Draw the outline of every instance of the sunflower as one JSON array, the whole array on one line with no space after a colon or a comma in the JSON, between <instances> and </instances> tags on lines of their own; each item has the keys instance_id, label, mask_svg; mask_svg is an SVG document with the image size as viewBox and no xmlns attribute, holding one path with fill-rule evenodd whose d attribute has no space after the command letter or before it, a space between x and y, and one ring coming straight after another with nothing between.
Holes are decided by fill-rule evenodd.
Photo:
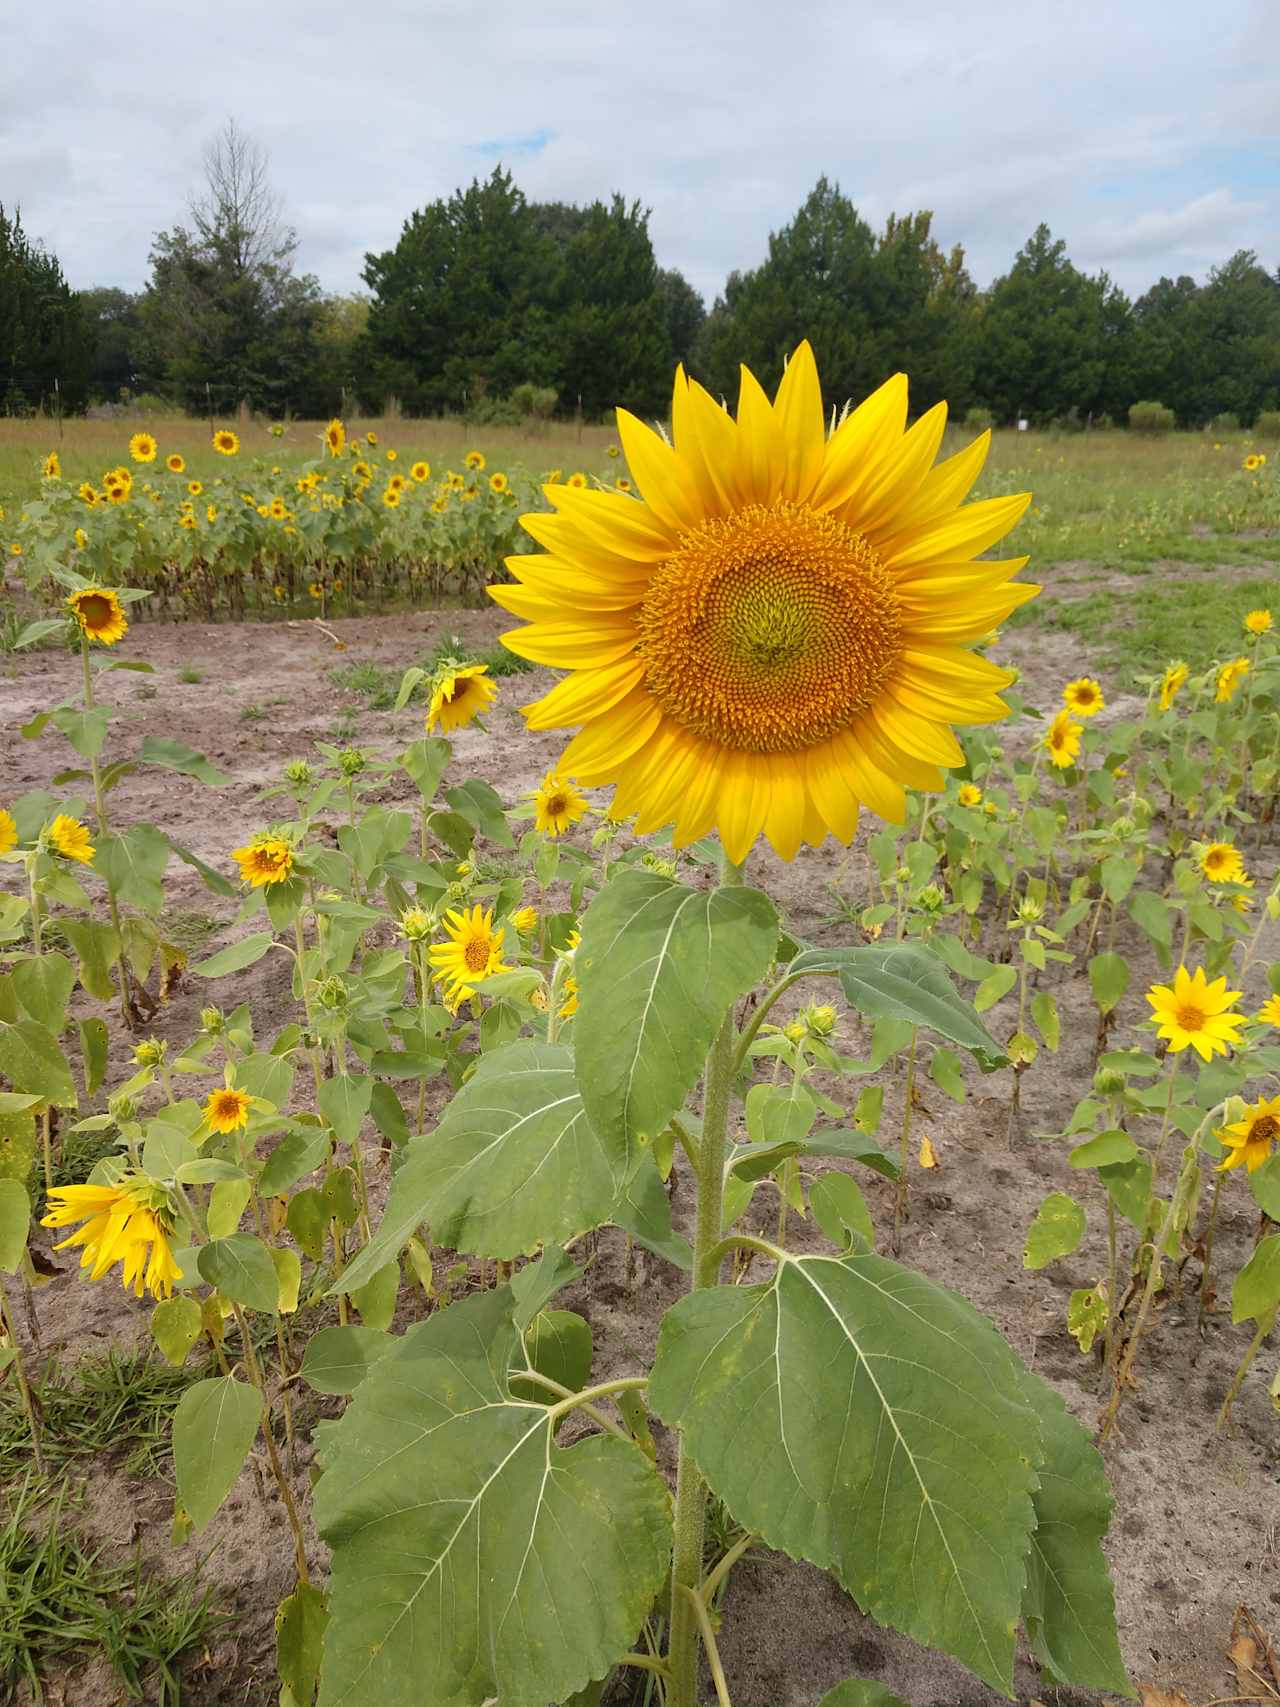
<instances>
[{"instance_id":1,"label":"sunflower","mask_svg":"<svg viewBox=\"0 0 1280 1707\"><path fill-rule=\"evenodd\" d=\"M83 482L78 489L78 496L89 508L96 508L99 502L99 494L90 482Z\"/></svg>"},{"instance_id":2,"label":"sunflower","mask_svg":"<svg viewBox=\"0 0 1280 1707\"><path fill-rule=\"evenodd\" d=\"M190 514L183 514L179 519L179 525L184 529L188 531L194 531L197 525L195 517Z\"/></svg>"},{"instance_id":3,"label":"sunflower","mask_svg":"<svg viewBox=\"0 0 1280 1707\"><path fill-rule=\"evenodd\" d=\"M1244 657L1238 657L1220 667L1217 674L1215 693L1215 703L1226 703L1232 699L1240 683L1251 668L1250 661Z\"/></svg>"},{"instance_id":4,"label":"sunflower","mask_svg":"<svg viewBox=\"0 0 1280 1707\"><path fill-rule=\"evenodd\" d=\"M1165 1040L1172 1054L1192 1047L1207 1062L1216 1053L1226 1054L1238 1041L1238 1031L1248 1017L1227 1012L1238 1001L1242 992L1227 990L1225 976L1207 983L1203 968L1197 968L1193 976L1180 964L1172 986L1153 985L1145 996L1152 1008L1158 1036Z\"/></svg>"},{"instance_id":5,"label":"sunflower","mask_svg":"<svg viewBox=\"0 0 1280 1707\"><path fill-rule=\"evenodd\" d=\"M16 820L6 809L0 808L0 855L7 853L17 845L18 839Z\"/></svg>"},{"instance_id":6,"label":"sunflower","mask_svg":"<svg viewBox=\"0 0 1280 1707\"><path fill-rule=\"evenodd\" d=\"M978 806L982 801L982 790L973 783L965 783L959 788L958 801L961 806L969 808Z\"/></svg>"},{"instance_id":7,"label":"sunflower","mask_svg":"<svg viewBox=\"0 0 1280 1707\"><path fill-rule=\"evenodd\" d=\"M406 478L397 472L389 478L388 484L388 488L399 493L403 492L407 484Z\"/></svg>"},{"instance_id":8,"label":"sunflower","mask_svg":"<svg viewBox=\"0 0 1280 1707\"><path fill-rule=\"evenodd\" d=\"M905 817L904 786L940 789L940 769L964 762L950 724L996 722L1007 710L997 693L1013 678L968 649L1037 589L1006 584L1026 559L975 562L1023 513L1026 495L956 508L980 471L990 435L931 471L946 419L939 405L905 434L906 378L891 379L828 437L813 352L803 343L791 359L773 404L745 369L737 421L678 369L673 404L674 446L619 409L619 433L644 501L570 482L547 492L558 515L525 515L523 525L551 555L508 558L516 584L490 588L494 600L531 624L502 638L518 655L575 672L525 713L532 730L584 724L563 754L562 767L588 786L613 782L615 814L638 817L639 834L673 823L678 846L718 829L730 859L741 861L761 830L785 859L830 833L846 843L854 836L860 800L897 823Z\"/></svg>"},{"instance_id":9,"label":"sunflower","mask_svg":"<svg viewBox=\"0 0 1280 1707\"><path fill-rule=\"evenodd\" d=\"M620 492L626 494L630 494L633 489L630 480L624 477L618 479L615 483L615 489Z\"/></svg>"},{"instance_id":10,"label":"sunflower","mask_svg":"<svg viewBox=\"0 0 1280 1707\"><path fill-rule=\"evenodd\" d=\"M1245 471L1252 472L1262 465L1260 457L1252 453L1245 456L1241 465Z\"/></svg>"},{"instance_id":11,"label":"sunflower","mask_svg":"<svg viewBox=\"0 0 1280 1707\"><path fill-rule=\"evenodd\" d=\"M171 453L166 459L166 467L171 473L180 474L184 472L186 466L184 457L179 453Z\"/></svg>"},{"instance_id":12,"label":"sunflower","mask_svg":"<svg viewBox=\"0 0 1280 1707\"><path fill-rule=\"evenodd\" d=\"M144 431L133 434L129 441L129 449L132 459L139 464L151 463L157 455L157 441L150 433Z\"/></svg>"},{"instance_id":13,"label":"sunflower","mask_svg":"<svg viewBox=\"0 0 1280 1707\"><path fill-rule=\"evenodd\" d=\"M482 472L486 466L486 459L483 453L478 450L471 450L466 453L464 460L466 468L474 472Z\"/></svg>"},{"instance_id":14,"label":"sunflower","mask_svg":"<svg viewBox=\"0 0 1280 1707\"><path fill-rule=\"evenodd\" d=\"M123 1286L141 1298L147 1289L155 1298L168 1298L181 1273L170 1247L173 1229L166 1190L141 1174L126 1174L114 1185L82 1184L51 1188L48 1194L49 1211L42 1219L42 1226L58 1228L77 1222L85 1223L54 1249L84 1247L80 1267L90 1270L89 1279L97 1281L117 1262L121 1262Z\"/></svg>"},{"instance_id":15,"label":"sunflower","mask_svg":"<svg viewBox=\"0 0 1280 1707\"><path fill-rule=\"evenodd\" d=\"M96 851L91 844L92 833L88 827L76 818L65 814L57 814L46 828L45 834L54 851L64 858L80 863L89 864L94 859Z\"/></svg>"},{"instance_id":16,"label":"sunflower","mask_svg":"<svg viewBox=\"0 0 1280 1707\"><path fill-rule=\"evenodd\" d=\"M241 880L256 888L282 882L290 878L294 864L293 850L286 840L263 831L244 847L232 851L232 858L239 864Z\"/></svg>"},{"instance_id":17,"label":"sunflower","mask_svg":"<svg viewBox=\"0 0 1280 1707\"><path fill-rule=\"evenodd\" d=\"M497 685L488 679L488 666L484 664L463 665L443 669L433 683L426 720L426 731L431 734L438 728L446 733L468 725L477 716L484 713L497 697Z\"/></svg>"},{"instance_id":18,"label":"sunflower","mask_svg":"<svg viewBox=\"0 0 1280 1707\"><path fill-rule=\"evenodd\" d=\"M565 976L561 988L562 1001L558 1011L558 1017L563 1020L573 1017L579 1009L579 987L575 976L571 973Z\"/></svg>"},{"instance_id":19,"label":"sunflower","mask_svg":"<svg viewBox=\"0 0 1280 1707\"><path fill-rule=\"evenodd\" d=\"M562 778L553 770L548 772L532 797L535 809L535 825L536 829L557 838L585 816L588 802L576 788L571 778Z\"/></svg>"},{"instance_id":20,"label":"sunflower","mask_svg":"<svg viewBox=\"0 0 1280 1707\"><path fill-rule=\"evenodd\" d=\"M588 477L581 471L575 471L568 476L567 485L571 488L577 490L588 488ZM680 381L677 380L677 387Z\"/></svg>"},{"instance_id":21,"label":"sunflower","mask_svg":"<svg viewBox=\"0 0 1280 1707\"><path fill-rule=\"evenodd\" d=\"M117 594L114 589L107 587L89 586L72 593L65 602L76 617L82 632L88 639L110 646L122 638L129 627Z\"/></svg>"},{"instance_id":22,"label":"sunflower","mask_svg":"<svg viewBox=\"0 0 1280 1707\"><path fill-rule=\"evenodd\" d=\"M448 943L433 945L428 952L435 982L446 986L446 997L456 1003L472 993L468 983L508 969L502 961L503 929L493 929L493 909L483 911L477 903L469 912L450 910L445 914L444 928L450 939Z\"/></svg>"},{"instance_id":23,"label":"sunflower","mask_svg":"<svg viewBox=\"0 0 1280 1707\"><path fill-rule=\"evenodd\" d=\"M1200 868L1209 881L1216 883L1239 882L1244 880L1245 874L1242 857L1233 844L1226 842L1217 842L1206 845L1200 856Z\"/></svg>"},{"instance_id":24,"label":"sunflower","mask_svg":"<svg viewBox=\"0 0 1280 1707\"><path fill-rule=\"evenodd\" d=\"M205 1120L212 1131L225 1135L245 1126L248 1120L251 1103L250 1097L244 1093L231 1087L221 1087L210 1092L206 1100L203 1111Z\"/></svg>"},{"instance_id":25,"label":"sunflower","mask_svg":"<svg viewBox=\"0 0 1280 1707\"><path fill-rule=\"evenodd\" d=\"M490 475L488 483L490 490L496 495L503 495L509 491L509 481L507 475L500 471L496 471Z\"/></svg>"},{"instance_id":26,"label":"sunflower","mask_svg":"<svg viewBox=\"0 0 1280 1707\"><path fill-rule=\"evenodd\" d=\"M212 523L217 519L218 511L216 504L211 503L206 506L206 515L208 523Z\"/></svg>"},{"instance_id":27,"label":"sunflower","mask_svg":"<svg viewBox=\"0 0 1280 1707\"><path fill-rule=\"evenodd\" d=\"M1269 609L1261 608L1249 611L1243 619L1245 629L1252 634L1260 636L1270 631L1273 625L1272 613Z\"/></svg>"},{"instance_id":28,"label":"sunflower","mask_svg":"<svg viewBox=\"0 0 1280 1707\"><path fill-rule=\"evenodd\" d=\"M512 924L520 935L529 935L538 927L538 912L532 905L526 905L517 910L512 916ZM4 848L0 846L0 852Z\"/></svg>"},{"instance_id":29,"label":"sunflower","mask_svg":"<svg viewBox=\"0 0 1280 1707\"><path fill-rule=\"evenodd\" d=\"M1161 711L1167 711L1187 679L1189 674L1188 667L1184 662L1179 661L1168 665L1162 678L1159 693L1159 706Z\"/></svg>"},{"instance_id":30,"label":"sunflower","mask_svg":"<svg viewBox=\"0 0 1280 1707\"><path fill-rule=\"evenodd\" d=\"M382 494L382 504L392 510L400 505L401 497L400 489L389 484Z\"/></svg>"},{"instance_id":31,"label":"sunflower","mask_svg":"<svg viewBox=\"0 0 1280 1707\"><path fill-rule=\"evenodd\" d=\"M240 442L236 433L228 429L219 429L212 435L212 446L218 453L229 457L237 454L240 447Z\"/></svg>"},{"instance_id":32,"label":"sunflower","mask_svg":"<svg viewBox=\"0 0 1280 1707\"><path fill-rule=\"evenodd\" d=\"M1267 1160L1280 1133L1280 1096L1269 1100L1265 1098L1246 1108L1242 1118L1222 1129L1215 1129L1215 1135L1231 1152L1220 1165L1218 1171L1228 1171L1243 1165L1251 1175Z\"/></svg>"},{"instance_id":33,"label":"sunflower","mask_svg":"<svg viewBox=\"0 0 1280 1707\"><path fill-rule=\"evenodd\" d=\"M1271 995L1255 1017L1257 1022L1280 1028L1280 995Z\"/></svg>"},{"instance_id":34,"label":"sunflower","mask_svg":"<svg viewBox=\"0 0 1280 1707\"><path fill-rule=\"evenodd\" d=\"M1055 716L1043 740L1043 745L1048 752L1053 765L1061 770L1072 766L1080 753L1082 726L1072 720L1069 712L1065 708Z\"/></svg>"},{"instance_id":35,"label":"sunflower","mask_svg":"<svg viewBox=\"0 0 1280 1707\"><path fill-rule=\"evenodd\" d=\"M287 509L283 499L277 496L271 500L269 507L269 514L273 519L282 520L287 516Z\"/></svg>"},{"instance_id":36,"label":"sunflower","mask_svg":"<svg viewBox=\"0 0 1280 1707\"><path fill-rule=\"evenodd\" d=\"M46 458L43 465L43 479L61 479L61 473L60 460L57 451L51 451Z\"/></svg>"},{"instance_id":37,"label":"sunflower","mask_svg":"<svg viewBox=\"0 0 1280 1707\"><path fill-rule=\"evenodd\" d=\"M73 537L77 550L83 551L88 546L88 536L85 530L78 526L74 531Z\"/></svg>"},{"instance_id":38,"label":"sunflower","mask_svg":"<svg viewBox=\"0 0 1280 1707\"><path fill-rule=\"evenodd\" d=\"M342 454L346 441L346 432L343 422L337 418L333 418L328 425L324 433L324 441L331 456L336 458Z\"/></svg>"},{"instance_id":39,"label":"sunflower","mask_svg":"<svg viewBox=\"0 0 1280 1707\"><path fill-rule=\"evenodd\" d=\"M378 443L378 438L375 430L369 430L366 435L366 441L370 447L376 447Z\"/></svg>"},{"instance_id":40,"label":"sunflower","mask_svg":"<svg viewBox=\"0 0 1280 1707\"><path fill-rule=\"evenodd\" d=\"M192 499L203 494L203 484L199 480L193 479L187 483L187 490Z\"/></svg>"},{"instance_id":41,"label":"sunflower","mask_svg":"<svg viewBox=\"0 0 1280 1707\"><path fill-rule=\"evenodd\" d=\"M466 483L463 475L451 470L446 474L446 482L447 486L450 491L459 491L463 489Z\"/></svg>"},{"instance_id":42,"label":"sunflower","mask_svg":"<svg viewBox=\"0 0 1280 1707\"><path fill-rule=\"evenodd\" d=\"M9 551L11 556L18 558L23 555L23 547L19 542L15 541L10 544Z\"/></svg>"},{"instance_id":43,"label":"sunflower","mask_svg":"<svg viewBox=\"0 0 1280 1707\"><path fill-rule=\"evenodd\" d=\"M1079 678L1067 683L1063 690L1063 705L1077 717L1086 718L1092 717L1104 709L1105 703L1100 684L1093 678Z\"/></svg>"},{"instance_id":44,"label":"sunflower","mask_svg":"<svg viewBox=\"0 0 1280 1707\"><path fill-rule=\"evenodd\" d=\"M127 467L122 465L106 472L102 478L103 487L109 489L115 485L123 486L127 491L131 491L133 482L133 475Z\"/></svg>"},{"instance_id":45,"label":"sunflower","mask_svg":"<svg viewBox=\"0 0 1280 1707\"><path fill-rule=\"evenodd\" d=\"M411 465L410 473L413 480L417 483L425 483L430 477L431 470L428 461L418 460Z\"/></svg>"}]
</instances>

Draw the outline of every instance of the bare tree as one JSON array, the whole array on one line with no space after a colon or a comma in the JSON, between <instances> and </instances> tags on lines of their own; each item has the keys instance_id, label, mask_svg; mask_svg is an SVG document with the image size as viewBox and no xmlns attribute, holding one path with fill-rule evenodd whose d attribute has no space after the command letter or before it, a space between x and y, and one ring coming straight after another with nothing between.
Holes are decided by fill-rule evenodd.
<instances>
[{"instance_id":1,"label":"bare tree","mask_svg":"<svg viewBox=\"0 0 1280 1707\"><path fill-rule=\"evenodd\" d=\"M215 138L206 146L203 156L204 183L202 192L191 199L190 212L197 236L214 253L234 277L255 277L266 283L290 272L298 241L296 231L284 221L282 200L270 185L268 153L230 118Z\"/></svg>"}]
</instances>

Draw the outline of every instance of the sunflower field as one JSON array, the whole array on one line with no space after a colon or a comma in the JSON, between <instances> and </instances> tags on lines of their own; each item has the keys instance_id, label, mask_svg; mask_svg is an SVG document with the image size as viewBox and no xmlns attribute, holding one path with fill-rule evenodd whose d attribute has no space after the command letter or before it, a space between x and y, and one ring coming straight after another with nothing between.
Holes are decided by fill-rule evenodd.
<instances>
[{"instance_id":1,"label":"sunflower field","mask_svg":"<svg viewBox=\"0 0 1280 1707\"><path fill-rule=\"evenodd\" d=\"M1033 631L1022 490L974 498L991 434L942 457L944 406L909 424L906 378L833 412L804 344L771 399L745 370L735 413L678 372L666 433L618 412L619 479L410 463L333 421L320 454L288 479L219 428L226 475L200 481L148 432L98 482L72 487L52 457L13 543L36 614L15 637L0 829L0 1446L5 1483L0 1686L72 1700L91 1662L136 1699L465 1707L901 1707L902 1700L1109 1699L1219 1681L1228 1638L1238 1698L1270 1650L1234 1569L1267 1558L1256 1509L1271 1485L1280 1378L1270 1337L1280 1303L1280 650L1269 605L1245 608L1222 655L1186 654L1115 686L1063 630ZM268 649L271 626L162 627L154 615L238 616L311 600L338 622L344 593L398 614L341 629L396 662L396 688L368 740L321 738L318 655ZM217 729L192 660L215 643L223 685L274 679L285 691L234 740ZM503 680L479 615L451 634L416 608L464 598L484 578L525 681ZM1155 1521L1200 1595L1173 1635L1150 1590ZM126 1593L102 1527L123 1509L134 1554Z\"/></svg>"}]
</instances>

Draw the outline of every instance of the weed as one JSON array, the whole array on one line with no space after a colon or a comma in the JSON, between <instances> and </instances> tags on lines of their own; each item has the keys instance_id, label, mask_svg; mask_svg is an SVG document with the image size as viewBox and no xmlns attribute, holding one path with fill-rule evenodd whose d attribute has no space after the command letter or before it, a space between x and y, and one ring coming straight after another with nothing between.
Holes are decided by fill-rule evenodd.
<instances>
[{"instance_id":1,"label":"weed","mask_svg":"<svg viewBox=\"0 0 1280 1707\"><path fill-rule=\"evenodd\" d=\"M168 1464L171 1416L191 1378L190 1373L139 1354L124 1354L113 1347L104 1354L85 1357L69 1372L52 1358L32 1386L43 1419L42 1444L47 1465L56 1470L103 1455L119 1461L129 1475L152 1476L163 1474ZM0 1485L13 1482L31 1460L31 1441L27 1419L14 1394L0 1401Z\"/></svg>"},{"instance_id":2,"label":"weed","mask_svg":"<svg viewBox=\"0 0 1280 1707\"><path fill-rule=\"evenodd\" d=\"M204 680L204 671L195 665L183 665L177 672L177 680L182 683L189 684L198 684Z\"/></svg>"},{"instance_id":3,"label":"weed","mask_svg":"<svg viewBox=\"0 0 1280 1707\"><path fill-rule=\"evenodd\" d=\"M401 672L390 670L371 662L365 661L329 670L329 677L339 689L345 693L366 699L371 710L388 710L393 707L401 679Z\"/></svg>"}]
</instances>

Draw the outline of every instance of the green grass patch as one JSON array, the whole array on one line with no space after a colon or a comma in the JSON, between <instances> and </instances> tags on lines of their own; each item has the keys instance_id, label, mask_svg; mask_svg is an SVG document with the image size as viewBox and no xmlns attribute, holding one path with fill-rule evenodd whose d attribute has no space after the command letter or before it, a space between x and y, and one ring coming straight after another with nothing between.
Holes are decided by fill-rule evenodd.
<instances>
[{"instance_id":1,"label":"green grass patch","mask_svg":"<svg viewBox=\"0 0 1280 1707\"><path fill-rule=\"evenodd\" d=\"M103 1354L85 1357L68 1370L52 1358L31 1382L42 1418L41 1442L47 1468L54 1473L88 1461L109 1459L130 1474L143 1477L165 1474L170 1462L170 1429L172 1414L194 1376L190 1371L112 1348ZM14 1485L32 1461L32 1442L27 1418L15 1392L0 1399L0 1487Z\"/></svg>"},{"instance_id":2,"label":"green grass patch","mask_svg":"<svg viewBox=\"0 0 1280 1707\"><path fill-rule=\"evenodd\" d=\"M389 710L393 708L403 671L389 669L371 662L359 662L331 669L328 673L331 680L343 693L366 700L371 710Z\"/></svg>"}]
</instances>

